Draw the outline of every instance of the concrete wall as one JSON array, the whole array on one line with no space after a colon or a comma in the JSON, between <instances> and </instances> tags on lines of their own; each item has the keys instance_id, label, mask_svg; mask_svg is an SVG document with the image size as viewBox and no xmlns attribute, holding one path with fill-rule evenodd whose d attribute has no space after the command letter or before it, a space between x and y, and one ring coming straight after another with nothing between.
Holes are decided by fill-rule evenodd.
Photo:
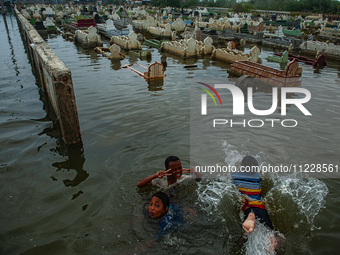
<instances>
[{"instance_id":1,"label":"concrete wall","mask_svg":"<svg viewBox=\"0 0 340 255\"><path fill-rule=\"evenodd\" d=\"M59 120L63 138L66 144L69 145L82 143L78 116L72 80L71 72L56 55L31 24L15 9L19 27L24 43L27 47L28 51L27 53L31 62L32 68L35 76L39 83L47 93L54 110Z\"/></svg>"}]
</instances>

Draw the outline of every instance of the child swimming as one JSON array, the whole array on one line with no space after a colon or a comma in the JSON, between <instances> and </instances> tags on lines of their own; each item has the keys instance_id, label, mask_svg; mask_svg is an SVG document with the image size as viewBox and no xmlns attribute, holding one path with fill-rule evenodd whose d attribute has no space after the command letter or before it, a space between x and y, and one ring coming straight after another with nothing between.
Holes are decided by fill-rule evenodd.
<instances>
[{"instance_id":1,"label":"child swimming","mask_svg":"<svg viewBox=\"0 0 340 255\"><path fill-rule=\"evenodd\" d=\"M144 208L144 213L146 213L146 217L154 221L158 224L159 223L157 231L152 240L147 241L131 252L131 254L136 254L136 251L141 252L146 250L150 248L154 243L165 235L166 235L173 231L177 230L177 227L184 222L184 215L177 205L170 204L169 197L166 193L162 192L157 192L152 196L147 205L147 208Z\"/></svg>"},{"instance_id":2,"label":"child swimming","mask_svg":"<svg viewBox=\"0 0 340 255\"><path fill-rule=\"evenodd\" d=\"M255 227L256 223L256 218L267 227L273 230L274 228L264 204L262 200L261 185L261 179L259 173L255 172L240 172L232 174L232 180L240 192L242 196L243 202L242 211L244 212L244 216L243 229L248 233L252 233ZM258 162L254 157L250 156L246 156L242 159L241 166L242 169L249 169L258 170Z\"/></svg>"},{"instance_id":3,"label":"child swimming","mask_svg":"<svg viewBox=\"0 0 340 255\"><path fill-rule=\"evenodd\" d=\"M183 221L183 215L178 206L170 204L168 195L163 192L156 192L152 197L149 202L148 207L148 212L150 217L155 219L157 218L162 219L157 231L155 238L158 239L167 234L171 231L175 230Z\"/></svg>"},{"instance_id":4,"label":"child swimming","mask_svg":"<svg viewBox=\"0 0 340 255\"><path fill-rule=\"evenodd\" d=\"M142 188L140 187L150 186L169 187L177 183L179 183L189 178L190 178L190 176L184 175L181 174L185 173L191 173L191 174L196 176L196 178L201 178L202 176L200 173L196 172L194 168L187 169L183 168L182 167L181 162L179 158L175 156L169 156L165 161L165 171L159 171L156 173L137 182L137 187Z\"/></svg>"}]
</instances>

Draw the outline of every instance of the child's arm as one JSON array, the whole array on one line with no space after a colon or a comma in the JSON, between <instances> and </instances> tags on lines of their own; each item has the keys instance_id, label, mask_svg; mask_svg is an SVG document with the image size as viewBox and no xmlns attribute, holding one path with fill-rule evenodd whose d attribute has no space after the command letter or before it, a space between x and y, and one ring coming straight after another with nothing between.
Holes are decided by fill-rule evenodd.
<instances>
[{"instance_id":1,"label":"child's arm","mask_svg":"<svg viewBox=\"0 0 340 255\"><path fill-rule=\"evenodd\" d=\"M190 169L183 168L183 173L188 173L193 174L197 177L196 178L200 179L202 176L202 174L201 173L196 171L192 166Z\"/></svg>"},{"instance_id":2,"label":"child's arm","mask_svg":"<svg viewBox=\"0 0 340 255\"><path fill-rule=\"evenodd\" d=\"M152 175L141 180L137 182L137 187L139 188L147 186L152 186L152 180L156 178L162 178L163 176L167 176L171 175L171 173L167 173L172 169L169 169L165 171L160 171L155 174Z\"/></svg>"}]
</instances>

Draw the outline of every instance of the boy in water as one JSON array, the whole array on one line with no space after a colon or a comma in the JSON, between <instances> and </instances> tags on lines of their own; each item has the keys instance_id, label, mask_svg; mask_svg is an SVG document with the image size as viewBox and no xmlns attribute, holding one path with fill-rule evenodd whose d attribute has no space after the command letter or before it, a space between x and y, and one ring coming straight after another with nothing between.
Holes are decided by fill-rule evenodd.
<instances>
[{"instance_id":1,"label":"boy in water","mask_svg":"<svg viewBox=\"0 0 340 255\"><path fill-rule=\"evenodd\" d=\"M189 173L194 174L197 178L201 178L202 176L201 174L197 172L192 168L188 169L182 168L181 162L179 158L175 156L169 156L165 161L165 171L159 171L156 173L137 182L137 187L142 188L140 187L151 186L168 187L181 182L190 177L186 175L181 175L184 173Z\"/></svg>"},{"instance_id":2,"label":"boy in water","mask_svg":"<svg viewBox=\"0 0 340 255\"><path fill-rule=\"evenodd\" d=\"M156 219L162 219L157 231L155 238L158 239L172 231L177 229L184 221L183 214L180 210L178 206L173 204L170 204L168 195L162 192L156 192L152 197L149 202L148 207L148 212L150 217Z\"/></svg>"},{"instance_id":3,"label":"boy in water","mask_svg":"<svg viewBox=\"0 0 340 255\"><path fill-rule=\"evenodd\" d=\"M177 230L179 226L184 223L184 213L180 210L178 206L170 203L169 197L166 193L162 192L158 192L154 194L148 203L147 212L148 216L155 220L159 220L159 225L156 233L153 239L146 242L141 245L135 251L135 249L127 254L134 254L144 251L149 248L158 240L164 236L173 232Z\"/></svg>"},{"instance_id":4,"label":"boy in water","mask_svg":"<svg viewBox=\"0 0 340 255\"><path fill-rule=\"evenodd\" d=\"M240 192L242 196L243 202L242 210L244 211L244 216L243 229L248 233L252 233L255 227L256 222L255 219L258 218L258 220L266 226L273 230L274 228L270 219L267 211L262 200L261 187L261 179L259 173L257 173L258 167L258 163L254 157L250 156L247 156L242 159L241 166L241 170L245 172L232 173L232 180ZM245 170L250 170L250 172L248 171Z\"/></svg>"}]
</instances>

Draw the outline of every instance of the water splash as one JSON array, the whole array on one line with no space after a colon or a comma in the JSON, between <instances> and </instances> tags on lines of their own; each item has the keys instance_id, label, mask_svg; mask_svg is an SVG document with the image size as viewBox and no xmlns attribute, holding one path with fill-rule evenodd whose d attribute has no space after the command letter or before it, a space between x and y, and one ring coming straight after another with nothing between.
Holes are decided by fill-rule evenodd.
<instances>
[{"instance_id":1,"label":"water splash","mask_svg":"<svg viewBox=\"0 0 340 255\"><path fill-rule=\"evenodd\" d=\"M198 202L202 210L211 215L218 211L218 207L223 197L227 196L231 199L236 197L240 197L236 188L231 182L229 178L223 177L217 179L202 181L198 184L197 192L198 196Z\"/></svg>"},{"instance_id":2,"label":"water splash","mask_svg":"<svg viewBox=\"0 0 340 255\"><path fill-rule=\"evenodd\" d=\"M279 249L277 244L282 242L284 238L283 234L273 231L266 227L262 224L257 221L256 226L254 230L251 234L247 234L247 241L245 245L245 254L248 255L272 255L276 254L276 249Z\"/></svg>"},{"instance_id":3,"label":"water splash","mask_svg":"<svg viewBox=\"0 0 340 255\"><path fill-rule=\"evenodd\" d=\"M251 152L244 148L244 147L248 146L246 144L251 140L247 139L246 139L243 144L242 144L238 146L233 145L224 140L221 141L221 148L222 150L225 154L225 158L224 162L230 165L234 166L238 166L241 162L244 156L248 155L252 155L253 156L258 160L259 164L261 163L261 159L263 153L259 151L255 152Z\"/></svg>"},{"instance_id":4,"label":"water splash","mask_svg":"<svg viewBox=\"0 0 340 255\"><path fill-rule=\"evenodd\" d=\"M302 176L293 174L292 176L275 179L274 186L268 193L266 197L266 201L269 205L269 209L273 209L278 206L272 206L275 204L281 204L286 202L284 201L292 201L296 210L287 210L291 206L286 203L287 209L282 209L279 211L284 212L293 218L298 214L303 215L309 224L311 230L318 228L314 224L314 219L319 212L324 206L325 202L325 198L328 193L328 189L325 183L318 179L310 177L308 178L298 178Z\"/></svg>"},{"instance_id":5,"label":"water splash","mask_svg":"<svg viewBox=\"0 0 340 255\"><path fill-rule=\"evenodd\" d=\"M328 189L325 183L321 180L309 177L304 179L299 173L284 177L276 175L269 176L270 183L269 192L264 196L264 201L277 231L271 231L262 225L258 223L253 233L249 235L244 247L246 254L275 254L275 250L271 249L272 245L271 241L274 235L279 239L281 244L284 243L299 250L297 243L302 247L305 242L303 236L307 236L315 229L314 220L316 216L324 206L325 202L325 198L328 193ZM235 146L223 140L221 147L225 154L225 162L231 165L237 165L245 155L253 155L261 162L265 163L266 159L266 155L261 152L253 153L246 150L245 145L241 145ZM210 184L206 187L214 191L215 196L226 191L226 187L220 188L217 184ZM217 203L216 198L212 197L211 206ZM201 197L205 203L208 203L209 197ZM286 248L282 246L277 248L277 252ZM233 188L227 186L229 190ZM211 209L207 205L206 209Z\"/></svg>"},{"instance_id":6,"label":"water splash","mask_svg":"<svg viewBox=\"0 0 340 255\"><path fill-rule=\"evenodd\" d=\"M264 200L272 213L280 218L287 217L282 215L286 214L290 215L294 220L290 222L296 222L296 214L304 215L310 227L310 230L317 228L313 223L314 219L324 205L325 203L325 197L328 193L328 189L325 183L318 179L302 175L298 173L283 177L275 174L268 176L273 183L273 187L269 191ZM252 153L248 151L244 148L248 141L246 139L245 144L236 146L231 144L226 141L222 141L221 148L225 154L225 162L231 165L237 165L245 155L254 155L259 163L265 163L265 156L262 152ZM299 219L303 222L304 220Z\"/></svg>"},{"instance_id":7,"label":"water splash","mask_svg":"<svg viewBox=\"0 0 340 255\"><path fill-rule=\"evenodd\" d=\"M238 165L241 161L243 157L241 153L236 148L236 146L229 144L226 141L222 141L221 147L222 149L225 153L225 163L227 163L234 166Z\"/></svg>"}]
</instances>

